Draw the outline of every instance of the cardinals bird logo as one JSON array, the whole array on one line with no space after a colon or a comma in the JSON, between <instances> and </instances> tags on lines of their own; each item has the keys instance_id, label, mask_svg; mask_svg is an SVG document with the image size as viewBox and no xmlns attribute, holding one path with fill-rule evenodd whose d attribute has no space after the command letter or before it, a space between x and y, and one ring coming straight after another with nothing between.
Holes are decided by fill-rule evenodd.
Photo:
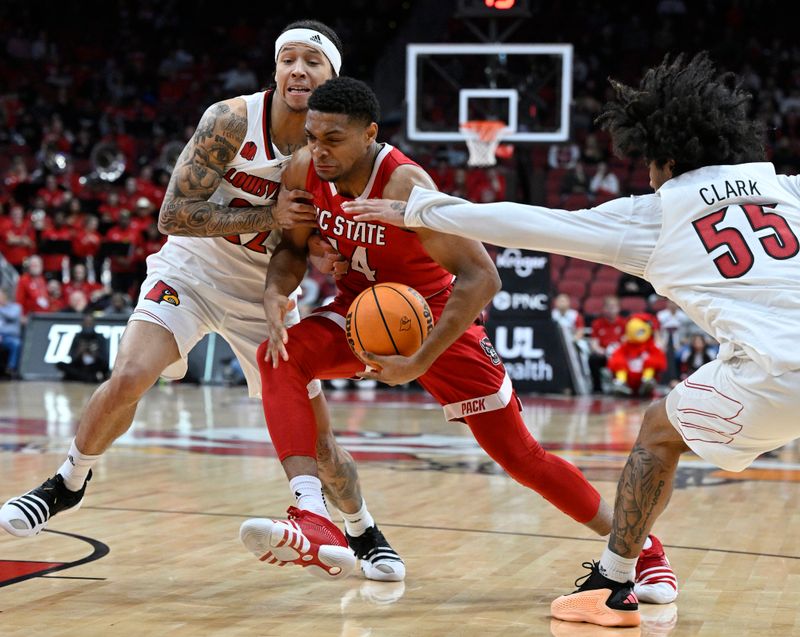
<instances>
[{"instance_id":1,"label":"cardinals bird logo","mask_svg":"<svg viewBox=\"0 0 800 637\"><path fill-rule=\"evenodd\" d=\"M160 304L163 301L175 306L180 305L180 300L177 292L174 288L159 280L156 284L147 294L145 298Z\"/></svg>"}]
</instances>

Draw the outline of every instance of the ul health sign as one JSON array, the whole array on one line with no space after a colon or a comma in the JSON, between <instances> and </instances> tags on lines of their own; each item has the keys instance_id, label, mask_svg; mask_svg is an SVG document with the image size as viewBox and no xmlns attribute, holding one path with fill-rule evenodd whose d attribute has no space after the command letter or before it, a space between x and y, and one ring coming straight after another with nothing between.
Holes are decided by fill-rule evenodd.
<instances>
[{"instance_id":1,"label":"ul health sign","mask_svg":"<svg viewBox=\"0 0 800 637\"><path fill-rule=\"evenodd\" d=\"M523 392L560 393L573 388L562 332L551 318L550 259L548 254L517 249L499 249L494 260L502 282L502 289L494 298L489 311L487 331L517 390Z\"/></svg>"}]
</instances>

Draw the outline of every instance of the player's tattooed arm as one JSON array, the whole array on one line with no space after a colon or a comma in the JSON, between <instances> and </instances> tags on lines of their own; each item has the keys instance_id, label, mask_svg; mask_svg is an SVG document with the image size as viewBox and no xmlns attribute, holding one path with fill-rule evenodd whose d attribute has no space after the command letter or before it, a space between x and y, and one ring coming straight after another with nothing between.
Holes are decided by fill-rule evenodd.
<instances>
[{"instance_id":1,"label":"player's tattooed arm","mask_svg":"<svg viewBox=\"0 0 800 637\"><path fill-rule=\"evenodd\" d=\"M208 201L221 182L227 166L234 158L246 135L247 129L246 111L232 100L215 104L205 112L198 125L193 136L182 151L175 165L159 215L159 229L165 234L186 236L209 237L273 230L277 228L273 212L274 205L244 208L236 208L215 204Z\"/></svg>"}]
</instances>

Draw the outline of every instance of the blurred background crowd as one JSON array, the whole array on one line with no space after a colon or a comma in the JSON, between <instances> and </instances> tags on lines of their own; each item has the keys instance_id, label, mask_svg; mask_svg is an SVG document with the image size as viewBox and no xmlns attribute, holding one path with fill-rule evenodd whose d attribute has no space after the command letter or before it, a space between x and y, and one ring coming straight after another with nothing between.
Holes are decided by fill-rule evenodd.
<instances>
[{"instance_id":1,"label":"blurred background crowd","mask_svg":"<svg viewBox=\"0 0 800 637\"><path fill-rule=\"evenodd\" d=\"M206 107L217 100L260 90L271 82L274 38L290 20L313 17L336 29L345 46L343 72L374 85L382 104L381 139L395 144L429 170L441 190L475 201L511 200L571 209L584 208L616 197L650 192L645 163L614 158L607 136L593 122L608 94L607 77L636 82L643 68L660 61L666 52L709 50L722 69L737 72L752 95L752 115L768 124L768 155L780 172L795 173L800 167L800 50L789 20L779 18L783 3L767 0L661 0L651 3L578 0L569 3L530 1L532 18L506 38L510 42L570 42L575 48L571 136L564 144L520 145L491 168L469 168L464 153L440 144L413 144L404 138L402 73L386 73L386 65L410 42L476 42L469 25L455 17L453 3L422 0L352 0L344 13L337 5L300 0L279 8L253 3L225 7L202 0L85 1L77 8L67 3L9 0L0 5L0 301L0 367L14 374L25 317L34 312L129 313L145 274L145 258L163 245L156 220L173 163ZM642 394L652 391L646 360L658 368L651 374L666 386L714 355L714 345L681 311L657 296L647 283L604 267L556 256L551 263L555 319L569 326L595 391ZM615 368L612 358L621 345L637 341L626 329L635 317L648 324L651 334L642 343L653 343L664 356L636 354L645 362L640 370ZM311 307L332 293L332 281L312 271L305 283L304 304Z\"/></svg>"}]
</instances>

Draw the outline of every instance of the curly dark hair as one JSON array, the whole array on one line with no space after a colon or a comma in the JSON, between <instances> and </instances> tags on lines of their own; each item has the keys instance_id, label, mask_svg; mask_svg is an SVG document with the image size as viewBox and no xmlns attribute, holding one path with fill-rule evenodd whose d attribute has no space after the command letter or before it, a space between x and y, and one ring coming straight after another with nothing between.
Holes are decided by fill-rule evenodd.
<instances>
[{"instance_id":1,"label":"curly dark hair","mask_svg":"<svg viewBox=\"0 0 800 637\"><path fill-rule=\"evenodd\" d=\"M631 157L640 155L662 167L670 160L675 161L672 172L675 176L704 166L734 164L765 160L764 125L748 117L749 94L742 90L736 76L731 73L718 74L707 52L700 52L685 64L683 53L671 61L668 54L659 66L649 69L637 89L610 79L616 99L606 104L596 121L604 129L610 132L617 155Z\"/></svg>"},{"instance_id":2,"label":"curly dark hair","mask_svg":"<svg viewBox=\"0 0 800 637\"><path fill-rule=\"evenodd\" d=\"M282 29L281 34L291 29L300 28L311 29L321 33L332 41L344 59L343 50L343 45L341 40L337 34L332 28L321 22L314 20L305 19L293 22ZM336 75L335 69L333 74Z\"/></svg>"},{"instance_id":3,"label":"curly dark hair","mask_svg":"<svg viewBox=\"0 0 800 637\"><path fill-rule=\"evenodd\" d=\"M308 101L308 109L320 112L346 114L350 120L362 122L367 125L378 121L380 114L378 101L373 91L364 82L348 77L332 78L320 86L313 92Z\"/></svg>"}]
</instances>

